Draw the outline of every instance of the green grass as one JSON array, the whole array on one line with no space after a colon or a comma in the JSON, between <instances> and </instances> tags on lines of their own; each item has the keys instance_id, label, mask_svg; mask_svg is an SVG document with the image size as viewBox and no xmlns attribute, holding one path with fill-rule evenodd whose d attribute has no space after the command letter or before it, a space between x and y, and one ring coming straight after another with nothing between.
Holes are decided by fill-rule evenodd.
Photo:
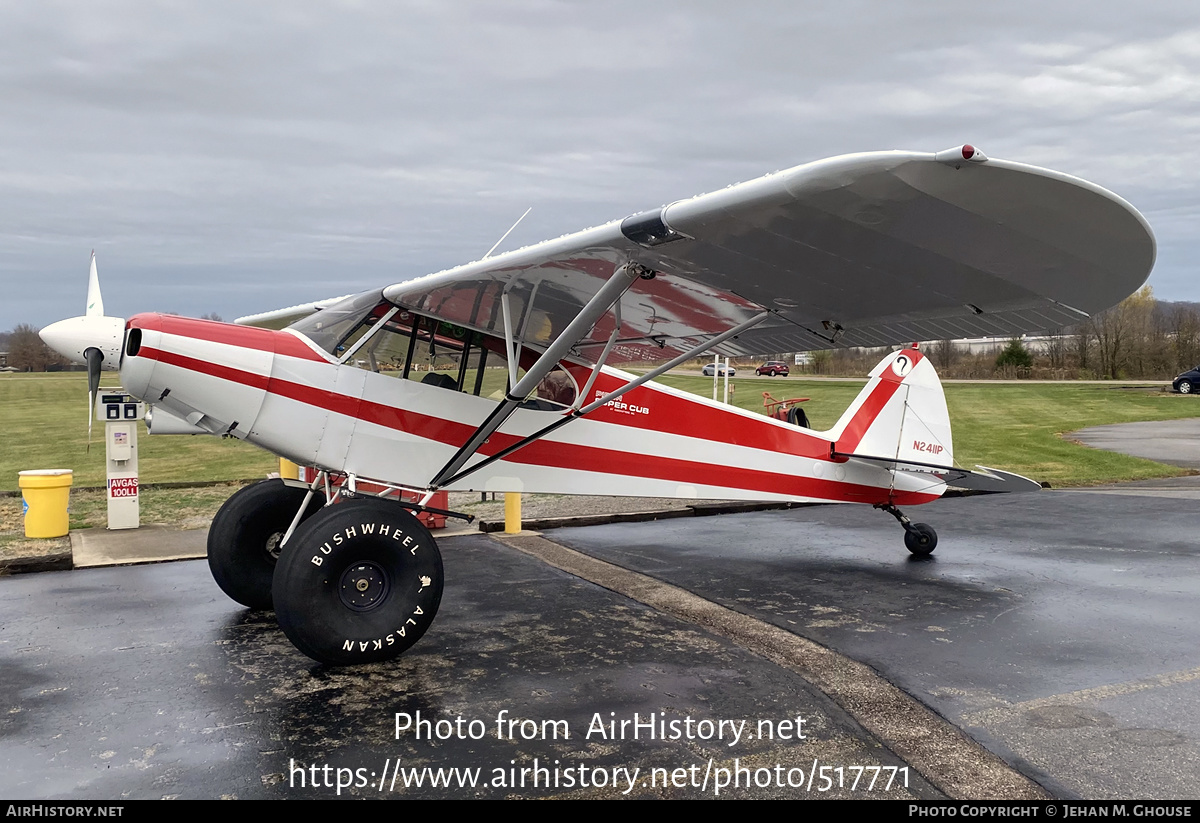
<instances>
[{"instance_id":1,"label":"green grass","mask_svg":"<svg viewBox=\"0 0 1200 823\"><path fill-rule=\"evenodd\" d=\"M74 486L97 486L105 484L104 423L94 421L91 450L87 452L87 375L76 372L41 374L0 374L0 422L4 433L0 440L0 490L18 489L18 471L32 469L67 468L74 470ZM237 440L205 436L149 436L143 423L139 423L139 473L144 482L160 482L224 480L262 477L277 468L277 459L268 453ZM120 385L117 374L104 374L101 386Z\"/></svg>"},{"instance_id":2,"label":"green grass","mask_svg":"<svg viewBox=\"0 0 1200 823\"><path fill-rule=\"evenodd\" d=\"M946 384L945 389L954 431L957 461L966 467L981 464L1015 471L1054 485L1083 485L1183 474L1182 469L1093 449L1065 441L1060 434L1098 424L1200 417L1200 398L1178 396L1151 389L1126 389L1115 385L1029 382L1024 384ZM86 380L83 374L0 375L0 418L5 436L0 440L0 489L17 489L19 469L68 468L75 470L75 486L98 486L104 483L103 423L95 422L92 451L86 454ZM208 436L147 436L143 425L139 439L140 473L143 483L229 480L262 477L277 468L274 456L239 441ZM737 406L761 413L762 391L770 391L776 398L810 397L805 409L816 429L828 429L860 391L859 383L735 377ZM712 378L667 376L660 382L705 396L711 396ZM102 385L116 385L116 375L107 375ZM166 506L187 507L186 500L167 502ZM143 520L153 522L145 513L149 490L143 500Z\"/></svg>"},{"instance_id":3,"label":"green grass","mask_svg":"<svg viewBox=\"0 0 1200 823\"><path fill-rule=\"evenodd\" d=\"M955 437L956 460L967 467L979 464L1008 469L1057 486L1086 485L1188 474L1186 470L1151 461L1092 448L1066 440L1063 435L1089 426L1118 423L1200 417L1200 406L1190 397L1168 394L1153 388L1124 388L1099 385L1047 384L952 384L944 387Z\"/></svg>"},{"instance_id":4,"label":"green grass","mask_svg":"<svg viewBox=\"0 0 1200 823\"><path fill-rule=\"evenodd\" d=\"M977 464L1013 471L1056 486L1088 485L1185 474L1185 470L1155 462L1094 449L1064 440L1061 435L1094 425L1200 417L1200 399L1166 393L1154 388L1125 388L1115 385L1031 382L1024 384L1000 383L944 384L953 431L956 462L969 469ZM859 392L863 383L810 381L787 378L735 378L735 406L761 413L762 392L769 391L775 398L810 397L804 407L815 429L829 429ZM711 398L712 378L667 376L659 382Z\"/></svg>"}]
</instances>

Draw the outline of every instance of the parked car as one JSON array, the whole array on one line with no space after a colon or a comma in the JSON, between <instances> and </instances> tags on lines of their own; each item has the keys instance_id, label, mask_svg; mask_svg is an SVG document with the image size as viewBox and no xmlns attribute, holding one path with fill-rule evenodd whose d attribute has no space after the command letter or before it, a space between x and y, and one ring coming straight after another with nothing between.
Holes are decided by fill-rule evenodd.
<instances>
[{"instance_id":1,"label":"parked car","mask_svg":"<svg viewBox=\"0 0 1200 823\"><path fill-rule=\"evenodd\" d=\"M707 377L714 376L714 371L719 376L725 376L727 367L722 364L717 370L713 364L706 364L702 370L702 375ZM732 377L736 374L736 369L732 366L728 366L728 375Z\"/></svg>"},{"instance_id":2,"label":"parked car","mask_svg":"<svg viewBox=\"0 0 1200 823\"><path fill-rule=\"evenodd\" d=\"M787 363L780 361L769 361L755 369L757 375L761 376L765 374L770 377L781 376L789 376L789 367Z\"/></svg>"},{"instance_id":3,"label":"parked car","mask_svg":"<svg viewBox=\"0 0 1200 823\"><path fill-rule=\"evenodd\" d=\"M1190 394L1196 392L1200 387L1200 366L1198 366L1177 376L1174 380L1172 385L1173 391L1184 394Z\"/></svg>"}]
</instances>

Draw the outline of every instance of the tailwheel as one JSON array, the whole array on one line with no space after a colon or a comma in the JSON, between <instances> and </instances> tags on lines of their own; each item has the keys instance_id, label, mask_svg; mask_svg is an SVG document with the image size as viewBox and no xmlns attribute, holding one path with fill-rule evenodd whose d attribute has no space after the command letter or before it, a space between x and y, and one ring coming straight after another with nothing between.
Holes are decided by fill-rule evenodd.
<instances>
[{"instance_id":1,"label":"tailwheel","mask_svg":"<svg viewBox=\"0 0 1200 823\"><path fill-rule=\"evenodd\" d=\"M914 556L927 556L933 552L937 544L937 535L935 530L926 523L912 523L909 518L894 505L890 503L884 504L874 504L875 508L883 510L895 517L905 530L904 542L906 547Z\"/></svg>"},{"instance_id":2,"label":"tailwheel","mask_svg":"<svg viewBox=\"0 0 1200 823\"><path fill-rule=\"evenodd\" d=\"M207 554L211 573L218 586L232 599L250 608L268 610L272 608L272 581L282 539L305 500L306 489L289 486L278 478L259 482L238 491L223 504L212 521L207 540ZM316 493L305 508L304 517L310 517L325 504L324 494Z\"/></svg>"},{"instance_id":3,"label":"tailwheel","mask_svg":"<svg viewBox=\"0 0 1200 823\"><path fill-rule=\"evenodd\" d=\"M329 507L302 525L287 543L274 572L273 597L280 628L300 651L321 663L343 665L384 661L397 657L415 643L430 626L439 607L443 588L443 567L438 547L427 529L410 512L394 502L376 498L357 498Z\"/></svg>"},{"instance_id":4,"label":"tailwheel","mask_svg":"<svg viewBox=\"0 0 1200 823\"><path fill-rule=\"evenodd\" d=\"M935 530L926 523L918 523L907 526L904 539L905 545L912 554L919 556L925 556L933 552L937 544L937 535Z\"/></svg>"}]
</instances>

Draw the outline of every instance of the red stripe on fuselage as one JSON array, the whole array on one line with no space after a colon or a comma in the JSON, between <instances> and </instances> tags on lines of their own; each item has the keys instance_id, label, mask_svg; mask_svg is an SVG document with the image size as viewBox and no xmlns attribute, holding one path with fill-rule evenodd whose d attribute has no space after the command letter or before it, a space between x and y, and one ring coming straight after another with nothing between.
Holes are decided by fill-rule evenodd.
<instances>
[{"instance_id":1,"label":"red stripe on fuselage","mask_svg":"<svg viewBox=\"0 0 1200 823\"><path fill-rule=\"evenodd\" d=\"M667 392L642 387L624 395L620 402L644 405L651 413L634 417L603 407L590 414L588 418L596 421L813 459L828 459L831 450L829 441L798 427L777 425L762 419L746 418L723 409L707 406ZM333 360L300 337L288 332L176 316L150 313L137 315L129 320L129 327L148 329L188 338L275 353L304 360L334 364ZM889 366L881 376L879 383L847 427L833 448L840 452L852 452L860 443L867 430L894 394L902 380ZM353 416L347 405L358 401L327 391L327 403L313 404ZM600 374L592 390L606 393L624 386L622 378L609 374ZM581 386L592 369L579 364L566 364ZM914 366L924 357L918 350L907 350ZM292 397L286 390L277 391L273 393ZM462 441L442 440L459 446ZM200 372L204 369L182 366Z\"/></svg>"},{"instance_id":2,"label":"red stripe on fuselage","mask_svg":"<svg viewBox=\"0 0 1200 823\"><path fill-rule=\"evenodd\" d=\"M747 417L724 408L709 406L667 391L641 387L624 394L618 402L648 408L648 414L633 416L602 407L589 414L587 419L715 442L816 459L828 458L831 441L813 435L810 431L794 426L777 425L761 415ZM585 399L585 404L594 401L596 393L606 394L625 385L625 381L615 375L601 374L592 390L592 396ZM582 386L590 369L580 368L584 375L575 374L576 379Z\"/></svg>"},{"instance_id":3,"label":"red stripe on fuselage","mask_svg":"<svg viewBox=\"0 0 1200 823\"><path fill-rule=\"evenodd\" d=\"M751 490L767 493L858 502L882 502L889 499L898 503L917 504L937 499L937 495L914 493L889 494L889 489L767 471L709 464L695 461L626 452L592 446L541 440L530 444L506 458L506 462L671 481L681 484L697 484ZM305 404L455 447L461 445L475 430L474 426L328 391L144 346L138 356L259 389ZM478 452L486 457L519 441L520 437L496 432Z\"/></svg>"},{"instance_id":4,"label":"red stripe on fuselage","mask_svg":"<svg viewBox=\"0 0 1200 823\"><path fill-rule=\"evenodd\" d=\"M329 358L321 355L302 339L288 332L176 316L150 313L136 315L129 320L129 327L157 331L178 336L274 353L317 362L330 362Z\"/></svg>"},{"instance_id":5,"label":"red stripe on fuselage","mask_svg":"<svg viewBox=\"0 0 1200 823\"><path fill-rule=\"evenodd\" d=\"M139 351L138 356L175 366L244 385L249 387L266 391L270 381L268 376L254 373L219 364L201 360L176 353L143 346Z\"/></svg>"},{"instance_id":6,"label":"red stripe on fuselage","mask_svg":"<svg viewBox=\"0 0 1200 823\"><path fill-rule=\"evenodd\" d=\"M766 418L747 418L724 409L707 406L665 391L641 388L625 394L619 402L646 406L651 413L633 417L605 407L593 411L588 418L602 422L815 459L828 458L830 441L813 436L806 429L769 423ZM310 361L332 363L331 359L317 352L303 339L293 333L161 314L140 314L130 319L130 327L148 329L188 338L271 352ZM620 376L601 373L592 392L609 393L626 384ZM592 367L568 362L567 367L580 387L585 383ZM521 364L528 369L536 358L536 353L525 349Z\"/></svg>"}]
</instances>

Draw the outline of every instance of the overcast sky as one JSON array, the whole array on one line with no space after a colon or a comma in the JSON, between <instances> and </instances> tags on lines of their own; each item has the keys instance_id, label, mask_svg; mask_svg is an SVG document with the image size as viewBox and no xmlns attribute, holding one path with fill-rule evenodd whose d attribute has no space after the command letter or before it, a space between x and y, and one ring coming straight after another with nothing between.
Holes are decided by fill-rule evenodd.
<instances>
[{"instance_id":1,"label":"overcast sky","mask_svg":"<svg viewBox=\"0 0 1200 823\"><path fill-rule=\"evenodd\" d=\"M917 2L763 3L529 2L167 3L0 3L0 331L24 322L39 326L83 312L89 251L97 251L107 313L122 317L147 309L234 317L401 280L479 258L528 206L534 210L501 248L514 248L789 166L846 152L887 149L935 151L970 141L992 156L1045 166L1087 178L1120 194L1144 212L1158 236L1159 258L1150 282L1160 300L1200 300L1197 139L1200 135L1200 17L1193 2Z\"/></svg>"}]
</instances>

